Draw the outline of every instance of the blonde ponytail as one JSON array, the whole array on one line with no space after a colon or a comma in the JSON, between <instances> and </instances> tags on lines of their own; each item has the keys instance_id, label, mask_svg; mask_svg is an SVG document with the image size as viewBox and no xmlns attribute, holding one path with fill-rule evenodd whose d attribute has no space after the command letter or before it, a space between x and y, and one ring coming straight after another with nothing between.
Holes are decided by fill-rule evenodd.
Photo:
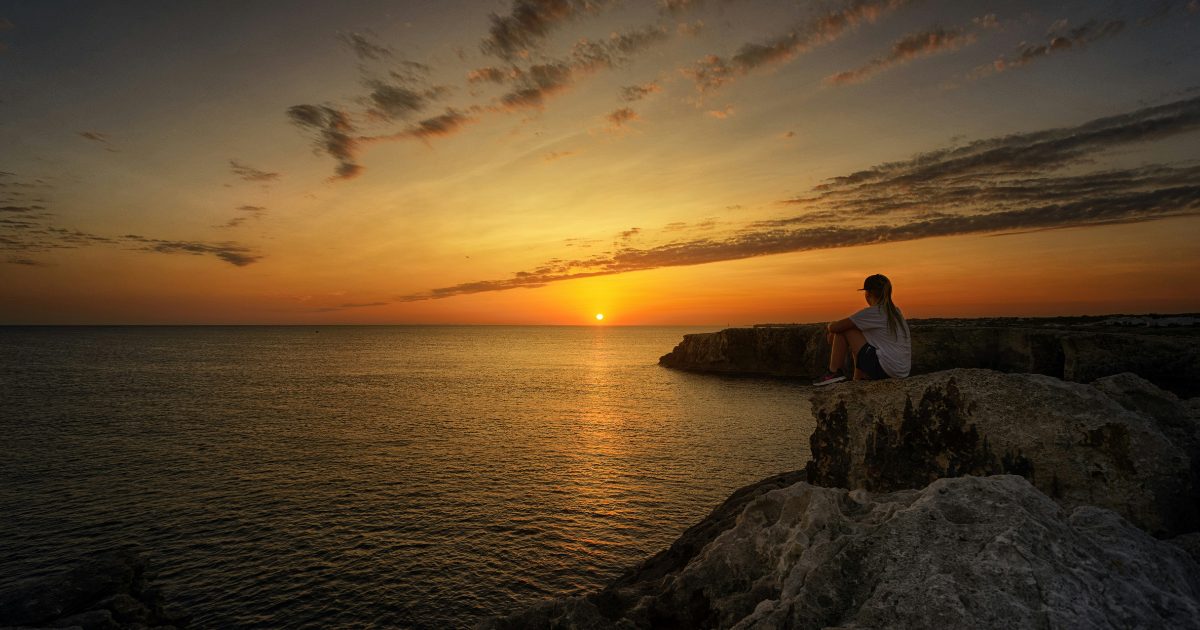
<instances>
[{"instance_id":1,"label":"blonde ponytail","mask_svg":"<svg viewBox=\"0 0 1200 630\"><path fill-rule=\"evenodd\" d=\"M899 339L899 331L903 331L906 339L909 335L908 328L903 316L892 300L892 284L887 278L881 275L876 275L877 281L881 285L876 289L871 291L886 316L888 333Z\"/></svg>"}]
</instances>

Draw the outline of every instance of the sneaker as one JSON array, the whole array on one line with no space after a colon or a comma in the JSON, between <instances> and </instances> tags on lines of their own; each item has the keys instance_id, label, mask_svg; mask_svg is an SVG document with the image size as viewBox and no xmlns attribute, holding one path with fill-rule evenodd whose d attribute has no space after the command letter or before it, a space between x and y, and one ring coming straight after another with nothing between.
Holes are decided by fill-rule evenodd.
<instances>
[{"instance_id":1,"label":"sneaker","mask_svg":"<svg viewBox=\"0 0 1200 630\"><path fill-rule=\"evenodd\" d=\"M813 386L819 387L836 383L843 382L847 380L840 368L837 372L827 370L824 376L813 382Z\"/></svg>"}]
</instances>

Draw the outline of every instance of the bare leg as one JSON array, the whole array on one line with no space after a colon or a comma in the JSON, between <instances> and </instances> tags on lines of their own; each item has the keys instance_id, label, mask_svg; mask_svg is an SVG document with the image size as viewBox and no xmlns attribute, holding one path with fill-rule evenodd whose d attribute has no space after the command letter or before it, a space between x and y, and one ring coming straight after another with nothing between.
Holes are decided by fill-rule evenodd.
<instances>
[{"instance_id":1,"label":"bare leg","mask_svg":"<svg viewBox=\"0 0 1200 630\"><path fill-rule=\"evenodd\" d=\"M857 363L857 356L861 348L867 343L865 337L861 331L857 329L850 329L838 335L844 339L844 342L850 351L856 365ZM866 379L866 374L856 366L853 377L855 381ZM843 349L843 362L845 354Z\"/></svg>"},{"instance_id":2,"label":"bare leg","mask_svg":"<svg viewBox=\"0 0 1200 630\"><path fill-rule=\"evenodd\" d=\"M834 333L833 336L831 358L828 371L835 372L842 367L849 347L844 333Z\"/></svg>"}]
</instances>

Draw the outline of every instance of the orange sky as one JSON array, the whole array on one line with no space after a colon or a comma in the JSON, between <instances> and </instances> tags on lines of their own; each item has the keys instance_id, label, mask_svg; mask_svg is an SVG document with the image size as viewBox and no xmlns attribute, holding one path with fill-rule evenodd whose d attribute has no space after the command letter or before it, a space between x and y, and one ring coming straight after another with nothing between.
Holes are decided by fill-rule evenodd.
<instances>
[{"instance_id":1,"label":"orange sky","mask_svg":"<svg viewBox=\"0 0 1200 630\"><path fill-rule=\"evenodd\" d=\"M727 324L830 320L859 307L861 278L879 272L893 278L897 303L909 317L1200 312L1200 256L1200 144L1195 2L1137 3L1099 13L1092 4L917 2L886 0L811 4L723 1L596 3L592 12L569 0L364 4L348 9L312 2L267 2L225 14L192 7L85 4L24 7L0 18L0 117L0 323ZM523 7L542 12L538 29L516 19Z\"/></svg>"}]
</instances>

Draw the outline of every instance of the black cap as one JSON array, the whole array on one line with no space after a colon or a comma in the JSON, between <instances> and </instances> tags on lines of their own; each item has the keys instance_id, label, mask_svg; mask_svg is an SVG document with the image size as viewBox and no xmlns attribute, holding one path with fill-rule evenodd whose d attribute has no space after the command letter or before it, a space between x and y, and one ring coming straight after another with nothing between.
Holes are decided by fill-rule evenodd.
<instances>
[{"instance_id":1,"label":"black cap","mask_svg":"<svg viewBox=\"0 0 1200 630\"><path fill-rule=\"evenodd\" d=\"M877 292L883 289L884 285L889 282L888 278L881 274L877 274L869 276L865 279L863 288L859 290L868 290L873 292Z\"/></svg>"}]
</instances>

